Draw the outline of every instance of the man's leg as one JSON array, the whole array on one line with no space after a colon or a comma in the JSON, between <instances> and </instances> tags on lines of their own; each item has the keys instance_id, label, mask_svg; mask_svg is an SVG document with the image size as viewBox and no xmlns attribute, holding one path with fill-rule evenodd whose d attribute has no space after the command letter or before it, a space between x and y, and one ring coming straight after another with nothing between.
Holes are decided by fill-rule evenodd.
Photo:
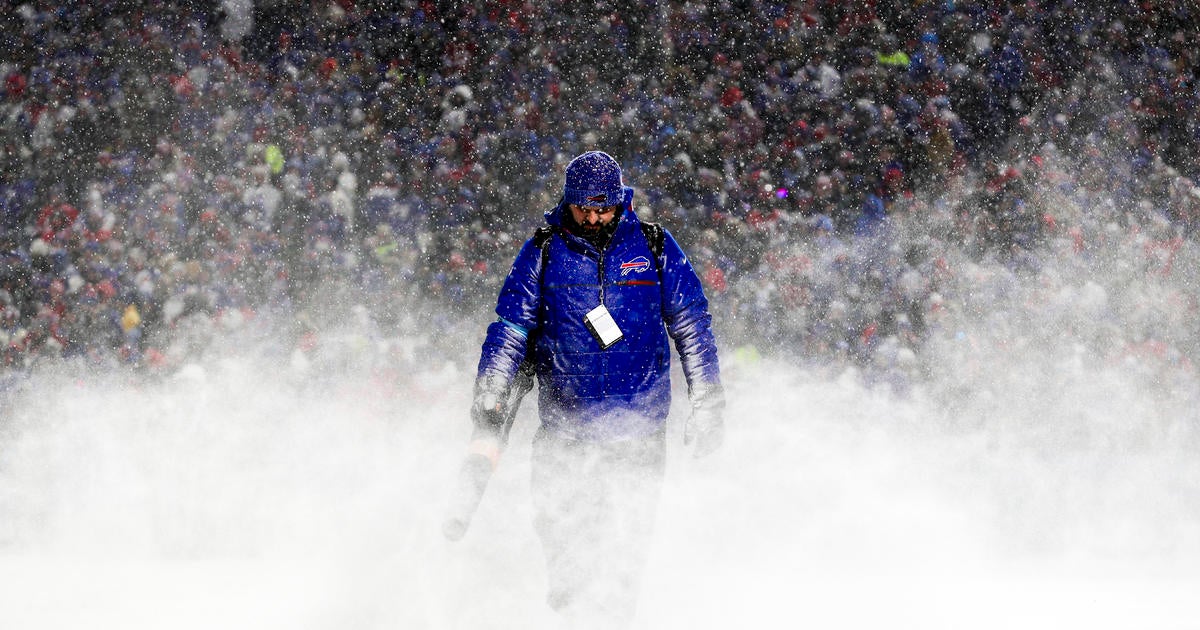
<instances>
[{"instance_id":1,"label":"man's leg","mask_svg":"<svg viewBox=\"0 0 1200 630\"><path fill-rule=\"evenodd\" d=\"M595 522L589 522L589 515L596 511L589 506L599 497L597 484L581 473L586 467L586 444L539 431L534 439L532 450L531 492L534 510L534 526L545 555L548 581L547 602L554 610L559 611L576 602L586 585L590 552L597 536Z\"/></svg>"},{"instance_id":2,"label":"man's leg","mask_svg":"<svg viewBox=\"0 0 1200 630\"><path fill-rule=\"evenodd\" d=\"M640 594L641 579L651 545L665 466L665 435L660 433L643 439L619 442L608 445L597 476L605 482L604 494L609 511L604 539L603 566L596 571L600 582L597 601L599 610L609 626L617 629L632 624Z\"/></svg>"},{"instance_id":3,"label":"man's leg","mask_svg":"<svg viewBox=\"0 0 1200 630\"><path fill-rule=\"evenodd\" d=\"M665 464L665 439L662 433L644 439L607 443L579 442L539 432L534 441L531 486L535 511L535 527L546 555L548 582L548 603L556 610L585 619L595 620L612 629L631 623L636 607L641 574L649 548Z\"/></svg>"}]
</instances>

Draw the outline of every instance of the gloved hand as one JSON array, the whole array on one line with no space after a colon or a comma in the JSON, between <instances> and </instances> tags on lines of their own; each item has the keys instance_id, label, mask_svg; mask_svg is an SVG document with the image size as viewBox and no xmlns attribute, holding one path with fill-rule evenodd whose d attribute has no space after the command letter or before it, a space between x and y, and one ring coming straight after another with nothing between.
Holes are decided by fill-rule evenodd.
<instances>
[{"instance_id":1,"label":"gloved hand","mask_svg":"<svg viewBox=\"0 0 1200 630\"><path fill-rule=\"evenodd\" d=\"M692 410L684 428L684 444L689 446L694 443L693 455L697 458L705 457L719 449L723 444L725 430L723 416L725 401L722 385L718 384L706 384L702 386L693 386L690 397Z\"/></svg>"},{"instance_id":2,"label":"gloved hand","mask_svg":"<svg viewBox=\"0 0 1200 630\"><path fill-rule=\"evenodd\" d=\"M477 430L499 435L503 429L505 423L507 394L503 387L508 384L498 382L495 378L481 377L476 381L474 399L471 409L471 417Z\"/></svg>"},{"instance_id":3,"label":"gloved hand","mask_svg":"<svg viewBox=\"0 0 1200 630\"><path fill-rule=\"evenodd\" d=\"M503 399L490 392L485 392L476 396L471 409L471 416L475 426L479 429L498 433L504 425L505 411Z\"/></svg>"}]
</instances>

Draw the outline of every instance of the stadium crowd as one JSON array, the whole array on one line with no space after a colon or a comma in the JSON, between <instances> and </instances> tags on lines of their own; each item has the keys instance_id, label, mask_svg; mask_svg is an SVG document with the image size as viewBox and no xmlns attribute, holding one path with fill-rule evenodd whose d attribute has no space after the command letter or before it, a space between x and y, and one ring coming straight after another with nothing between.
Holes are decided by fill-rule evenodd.
<instances>
[{"instance_id":1,"label":"stadium crowd","mask_svg":"<svg viewBox=\"0 0 1200 630\"><path fill-rule=\"evenodd\" d=\"M665 224L685 246L706 283L721 341L740 355L775 354L819 369L852 367L896 385L937 368L926 359L939 345L985 329L995 337L965 341L1004 345L1015 328L1073 339L1096 359L1154 361L1157 369L1190 371L1197 352L1197 230L1200 219L1200 55L1195 44L1200 12L1186 2L910 2L749 1L634 3L271 1L57 3L33 0L0 19L0 118L0 334L5 370L20 370L61 357L166 372L204 349L195 334L281 313L296 323L284 342L305 352L322 343L321 308L364 317L384 333L420 336L426 360L463 320L475 331L516 250L556 202L565 162L586 149L601 148L623 163L639 216ZM989 319L1009 306L1038 314L1039 322Z\"/></svg>"}]
</instances>

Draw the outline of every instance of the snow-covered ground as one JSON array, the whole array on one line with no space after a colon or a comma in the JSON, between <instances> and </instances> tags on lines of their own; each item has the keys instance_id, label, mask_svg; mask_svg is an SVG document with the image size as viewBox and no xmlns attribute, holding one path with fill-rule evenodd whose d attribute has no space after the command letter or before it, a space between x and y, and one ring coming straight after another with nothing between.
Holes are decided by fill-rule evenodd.
<instances>
[{"instance_id":1,"label":"snow-covered ground","mask_svg":"<svg viewBox=\"0 0 1200 630\"><path fill-rule=\"evenodd\" d=\"M713 458L693 461L678 443L678 416L672 416L672 456L637 626L646 629L757 627L878 628L1192 628L1200 617L1200 478L1195 419L1112 367L1047 368L1034 361L1002 364L953 401L934 388L919 388L902 398L849 378L820 378L781 364L726 361L730 401L728 446ZM522 410L511 446L464 541L451 545L440 536L441 509L468 435L469 357L460 366L430 365L395 391L364 387L365 377L354 373L290 376L294 367L264 364L261 358L229 356L161 382L131 385L118 377L50 374L37 377L6 411L0 441L0 629L552 628L555 620L542 602L544 574L530 523L527 478L533 407ZM1041 378L1051 386L1018 390L1014 384Z\"/></svg>"}]
</instances>

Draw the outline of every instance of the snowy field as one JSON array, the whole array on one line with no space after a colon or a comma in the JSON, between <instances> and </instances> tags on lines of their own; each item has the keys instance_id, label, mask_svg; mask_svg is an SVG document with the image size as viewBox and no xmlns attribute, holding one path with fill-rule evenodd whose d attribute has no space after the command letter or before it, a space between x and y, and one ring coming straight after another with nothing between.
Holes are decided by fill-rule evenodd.
<instances>
[{"instance_id":1,"label":"snowy field","mask_svg":"<svg viewBox=\"0 0 1200 630\"><path fill-rule=\"evenodd\" d=\"M712 459L693 461L678 444L679 415L672 415L672 449L658 532L643 591L637 628L1195 628L1200 615L1200 463L1194 408L1135 382L1115 367L1049 366L1025 357L998 364L954 402L928 387L903 397L865 388L850 376L820 379L786 366L726 358L730 435L727 447ZM533 405L521 411L513 442L466 539L451 545L440 536L442 504L467 440L470 370L434 364L393 394L352 373L301 377L252 357L228 356L205 366L192 366L166 382L133 386L105 376L42 375L5 410L0 449L0 629L194 629L554 628L554 617L542 603L544 572L530 522L527 476Z\"/></svg>"}]
</instances>

